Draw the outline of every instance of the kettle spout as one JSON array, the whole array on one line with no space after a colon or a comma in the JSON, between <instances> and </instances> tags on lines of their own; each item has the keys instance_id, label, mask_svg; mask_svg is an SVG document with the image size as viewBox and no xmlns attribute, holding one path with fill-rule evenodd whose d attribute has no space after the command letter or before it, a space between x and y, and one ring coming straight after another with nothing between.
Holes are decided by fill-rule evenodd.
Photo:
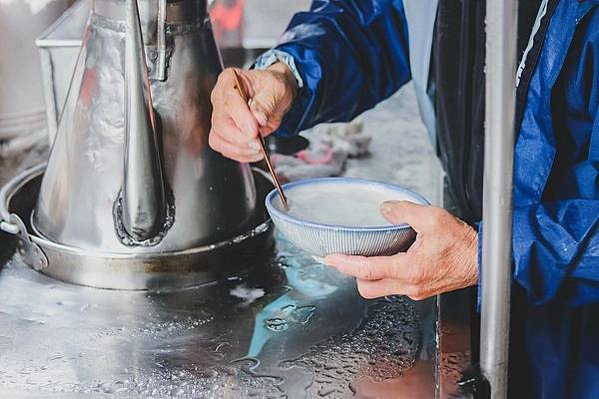
<instances>
[{"instance_id":1,"label":"kettle spout","mask_svg":"<svg viewBox=\"0 0 599 399\"><path fill-rule=\"evenodd\" d=\"M126 38L125 49L125 132L124 171L122 193L122 225L128 234L137 241L147 240L157 235L163 226L167 209L166 189L158 141L155 115L153 107L138 5L136 0L127 0Z\"/></svg>"}]
</instances>

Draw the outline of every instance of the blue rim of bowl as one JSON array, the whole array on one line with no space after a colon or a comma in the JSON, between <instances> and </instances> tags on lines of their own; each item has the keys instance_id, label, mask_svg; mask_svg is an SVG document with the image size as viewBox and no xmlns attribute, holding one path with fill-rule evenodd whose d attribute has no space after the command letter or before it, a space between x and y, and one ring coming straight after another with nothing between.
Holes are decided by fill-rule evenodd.
<instances>
[{"instance_id":1,"label":"blue rim of bowl","mask_svg":"<svg viewBox=\"0 0 599 399\"><path fill-rule=\"evenodd\" d=\"M268 212L274 214L280 219L296 224L332 230L341 230L355 232L365 231L372 232L380 232L401 230L411 228L408 224L381 226L353 227L349 226L325 224L308 221L296 218L278 210L275 206L271 204L274 197L278 195L277 190L273 189L265 198L265 204ZM417 193L397 185L380 181L359 178L341 177L323 177L319 178L308 179L287 183L283 185L283 190L290 189L308 184L317 184L330 182L341 183L364 183L385 188L402 193L407 194L420 202L417 204L424 205L431 205L424 197Z\"/></svg>"}]
</instances>

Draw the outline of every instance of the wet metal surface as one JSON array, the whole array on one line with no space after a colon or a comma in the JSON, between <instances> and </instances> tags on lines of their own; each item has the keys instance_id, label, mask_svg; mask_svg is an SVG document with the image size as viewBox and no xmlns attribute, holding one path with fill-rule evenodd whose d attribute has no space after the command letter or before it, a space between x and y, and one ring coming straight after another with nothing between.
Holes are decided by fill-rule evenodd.
<instances>
[{"instance_id":1,"label":"wet metal surface","mask_svg":"<svg viewBox=\"0 0 599 399\"><path fill-rule=\"evenodd\" d=\"M346 397L355 395L366 397L398 379L416 363L434 363L435 339L435 300L416 303L400 296L368 301L358 297L354 281L311 260L279 237L278 254L269 265L258 265L253 272L195 288L169 292L117 291L95 289L63 283L41 275L14 259L5 264L0 274L0 392L12 393L12 397L81 397L87 394L110 395L116 397L209 397ZM435 379L433 367L424 367L419 388L434 392ZM2 242L7 245L9 240L3 235Z\"/></svg>"},{"instance_id":2,"label":"wet metal surface","mask_svg":"<svg viewBox=\"0 0 599 399\"><path fill-rule=\"evenodd\" d=\"M456 384L470 359L467 303L441 301L440 309L434 299L419 303L400 297L367 301L357 295L354 281L316 263L278 237L277 252L270 263L258 262L252 272L227 278L217 283L176 292L136 292L101 290L62 283L31 270L17 260L4 263L13 247L8 236L0 234L0 398L85 398L89 397L148 398L326 397L397 398L462 397ZM417 106L410 85L364 116L365 126L373 135L371 158L351 160L345 173L350 176L375 178L404 185L424 195L434 203L438 203L436 160L417 115Z\"/></svg>"}]
</instances>

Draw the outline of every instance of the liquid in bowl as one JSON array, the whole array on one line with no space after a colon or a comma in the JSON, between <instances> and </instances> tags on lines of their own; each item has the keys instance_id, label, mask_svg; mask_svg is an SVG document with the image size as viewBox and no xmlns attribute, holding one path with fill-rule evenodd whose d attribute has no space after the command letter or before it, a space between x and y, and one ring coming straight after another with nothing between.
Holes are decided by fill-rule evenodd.
<instances>
[{"instance_id":1,"label":"liquid in bowl","mask_svg":"<svg viewBox=\"0 0 599 399\"><path fill-rule=\"evenodd\" d=\"M380 211L380 205L386 201L415 200L409 194L396 191L379 185L365 186L358 188L354 186L316 184L312 185L302 185L296 186L286 192L288 199L288 210L283 206L278 198L273 202L276 209L296 219L308 222L327 225L349 227L378 227L391 226L392 224L383 217Z\"/></svg>"}]
</instances>

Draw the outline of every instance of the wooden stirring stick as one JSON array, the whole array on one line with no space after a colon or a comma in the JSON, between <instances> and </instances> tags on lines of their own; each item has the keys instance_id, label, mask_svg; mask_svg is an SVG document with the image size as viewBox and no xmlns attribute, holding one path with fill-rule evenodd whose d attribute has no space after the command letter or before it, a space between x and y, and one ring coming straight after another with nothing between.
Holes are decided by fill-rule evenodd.
<instances>
[{"instance_id":1,"label":"wooden stirring stick","mask_svg":"<svg viewBox=\"0 0 599 399\"><path fill-rule=\"evenodd\" d=\"M284 193L279 179L276 173L268 153L265 141L261 134L258 134L258 141L260 145L260 149L265 161L269 171L272 177L276 188L282 203L287 210L288 208L288 202L286 197ZM233 69L236 85L235 83L235 88L240 96L244 101L247 105L249 100L240 82L239 77L236 70Z\"/></svg>"}]
</instances>

